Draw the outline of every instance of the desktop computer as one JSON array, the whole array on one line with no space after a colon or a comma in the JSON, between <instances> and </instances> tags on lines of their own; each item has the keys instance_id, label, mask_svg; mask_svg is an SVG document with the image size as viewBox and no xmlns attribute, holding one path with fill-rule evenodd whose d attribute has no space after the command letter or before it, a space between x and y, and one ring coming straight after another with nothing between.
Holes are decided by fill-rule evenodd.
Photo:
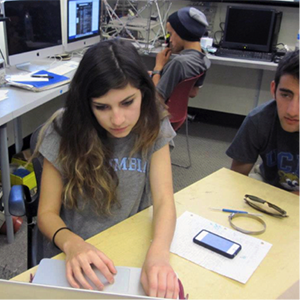
<instances>
[{"instance_id":1,"label":"desktop computer","mask_svg":"<svg viewBox=\"0 0 300 300\"><path fill-rule=\"evenodd\" d=\"M5 77L6 74L5 69L5 64L3 59L1 57L0 60L0 87L6 82Z\"/></svg>"},{"instance_id":2,"label":"desktop computer","mask_svg":"<svg viewBox=\"0 0 300 300\"><path fill-rule=\"evenodd\" d=\"M22 68L23 65L26 69L30 62L39 60L46 57L55 55L63 52L61 22L60 0L4 0L1 4L4 16L10 18L6 25L7 31L7 38L8 60L9 65L11 65Z\"/></svg>"},{"instance_id":3,"label":"desktop computer","mask_svg":"<svg viewBox=\"0 0 300 300\"><path fill-rule=\"evenodd\" d=\"M63 28L63 42L65 52L70 52L84 48L100 42L100 36L101 0L62 0L63 22L62 26Z\"/></svg>"}]
</instances>

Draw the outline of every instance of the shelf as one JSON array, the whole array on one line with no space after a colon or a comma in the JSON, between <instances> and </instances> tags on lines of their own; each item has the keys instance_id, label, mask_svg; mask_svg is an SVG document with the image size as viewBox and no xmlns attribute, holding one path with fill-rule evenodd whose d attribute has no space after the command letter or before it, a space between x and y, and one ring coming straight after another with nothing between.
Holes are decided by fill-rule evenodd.
<instances>
[{"instance_id":1,"label":"shelf","mask_svg":"<svg viewBox=\"0 0 300 300\"><path fill-rule=\"evenodd\" d=\"M131 30L139 30L139 31L148 29L148 20L144 18L134 18L130 20L128 20L128 17L123 17L119 19L123 22L123 24L118 20L109 21L108 26L113 26L117 28L122 28L125 24L126 28L127 28ZM150 30L154 28L159 25L160 25L160 23L156 21L151 21L150 24Z\"/></svg>"}]
</instances>

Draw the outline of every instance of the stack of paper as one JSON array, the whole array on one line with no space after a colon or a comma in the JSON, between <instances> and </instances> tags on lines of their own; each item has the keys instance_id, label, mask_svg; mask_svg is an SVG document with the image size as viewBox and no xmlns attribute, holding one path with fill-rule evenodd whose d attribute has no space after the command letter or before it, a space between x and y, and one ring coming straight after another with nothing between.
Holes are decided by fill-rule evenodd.
<instances>
[{"instance_id":1,"label":"stack of paper","mask_svg":"<svg viewBox=\"0 0 300 300\"><path fill-rule=\"evenodd\" d=\"M36 92L42 91L57 87L66 84L70 82L70 78L50 72L43 70L42 70L32 74L17 76L12 76L7 78L7 83L8 85L17 87L25 89Z\"/></svg>"}]
</instances>

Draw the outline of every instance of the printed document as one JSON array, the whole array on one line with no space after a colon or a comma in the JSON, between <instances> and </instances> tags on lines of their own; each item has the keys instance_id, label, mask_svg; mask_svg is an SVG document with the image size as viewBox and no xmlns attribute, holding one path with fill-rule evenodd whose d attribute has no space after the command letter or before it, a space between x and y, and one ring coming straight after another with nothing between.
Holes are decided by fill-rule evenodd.
<instances>
[{"instance_id":1,"label":"printed document","mask_svg":"<svg viewBox=\"0 0 300 300\"><path fill-rule=\"evenodd\" d=\"M186 211L178 218L175 233L171 247L171 252L180 256L210 270L245 284L265 257L272 246L272 244L259 239L228 228L190 212ZM203 229L205 229L242 245L242 249L232 260L194 243L192 238Z\"/></svg>"}]
</instances>

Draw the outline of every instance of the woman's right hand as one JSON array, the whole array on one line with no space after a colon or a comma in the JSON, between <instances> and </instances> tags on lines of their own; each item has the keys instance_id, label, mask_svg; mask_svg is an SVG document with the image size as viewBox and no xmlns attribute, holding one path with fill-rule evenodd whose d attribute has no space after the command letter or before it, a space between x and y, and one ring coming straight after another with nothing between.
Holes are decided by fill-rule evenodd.
<instances>
[{"instance_id":1,"label":"woman's right hand","mask_svg":"<svg viewBox=\"0 0 300 300\"><path fill-rule=\"evenodd\" d=\"M41 184L41 192L39 200L38 217L38 226L42 233L50 240L55 236L55 243L66 255L66 271L67 279L71 286L78 288L93 289L83 275L90 279L93 284L101 291L104 287L103 283L99 280L92 268L93 265L99 270L110 283L114 283L114 274L116 274L116 270L112 261L104 254L95 247L86 242L79 236L69 230L60 230L60 228L67 228L60 216L60 212L62 204L61 196L63 192L63 183L61 175L51 162L44 158L42 179Z\"/></svg>"},{"instance_id":2,"label":"woman's right hand","mask_svg":"<svg viewBox=\"0 0 300 300\"><path fill-rule=\"evenodd\" d=\"M99 279L93 270L91 265L93 265L102 273L109 283L114 283L114 276L117 272L113 263L107 256L92 245L86 242L77 236L72 242L70 241L65 245L64 250L66 257L66 273L67 279L71 286L77 288L84 287L82 288L93 290L93 287L89 284L84 275L91 280L96 287L100 290L103 290L104 285Z\"/></svg>"}]
</instances>

